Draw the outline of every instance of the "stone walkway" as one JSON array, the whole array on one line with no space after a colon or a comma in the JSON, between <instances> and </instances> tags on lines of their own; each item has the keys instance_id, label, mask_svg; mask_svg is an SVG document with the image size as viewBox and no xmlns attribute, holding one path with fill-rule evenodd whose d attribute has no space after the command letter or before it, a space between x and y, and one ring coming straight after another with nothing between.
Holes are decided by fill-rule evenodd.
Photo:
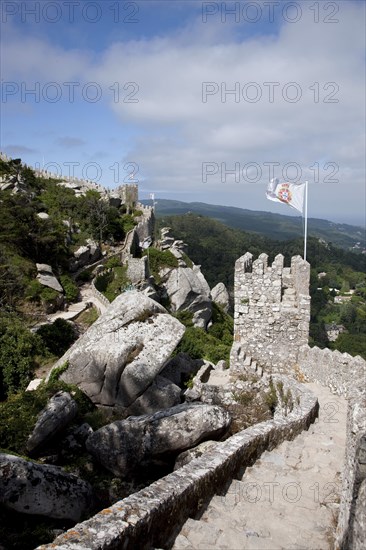
<instances>
[{"instance_id":1,"label":"stone walkway","mask_svg":"<svg viewBox=\"0 0 366 550\"><path fill-rule=\"evenodd\" d=\"M319 419L291 442L286 441L270 452L265 452L253 467L247 468L240 480L233 480L224 496L214 496L199 519L188 519L174 543L173 550L249 549L264 550L329 550L333 548L332 541L336 523L341 486L341 474L345 451L347 404L346 400L334 395L326 388L313 384L307 386L317 395L320 406Z\"/></svg>"}]
</instances>

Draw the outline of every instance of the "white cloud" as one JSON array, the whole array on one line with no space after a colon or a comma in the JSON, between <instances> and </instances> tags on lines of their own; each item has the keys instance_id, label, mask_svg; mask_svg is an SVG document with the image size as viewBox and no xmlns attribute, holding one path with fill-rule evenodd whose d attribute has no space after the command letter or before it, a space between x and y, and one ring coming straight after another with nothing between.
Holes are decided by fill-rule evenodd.
<instances>
[{"instance_id":1,"label":"white cloud","mask_svg":"<svg viewBox=\"0 0 366 550\"><path fill-rule=\"evenodd\" d=\"M332 217L344 214L344 189L341 184L347 186L348 208L354 208L359 217L362 212L364 137L362 123L364 116L364 79L363 75L364 3L342 2L337 24L313 23L313 12L303 9L303 18L299 23L283 25L278 34L238 38L241 28L229 23L224 25L218 20L204 26L199 17L188 27L170 36L116 43L96 59L88 52L64 50L30 37L21 44L10 40L6 56L13 60L5 67L9 74L30 78L56 79L60 82L77 79L82 82L95 81L102 86L112 110L121 122L138 128L138 137L131 139L128 159L139 163L140 171L151 185L173 192L184 190L187 198L201 194L201 200L245 206L242 185L249 185L242 176L239 183L228 177L224 191L220 173L211 177L204 186L201 180L202 162L227 163L228 169L239 163L257 162L263 169L262 185L268 180L263 162L279 162L282 168L287 162L296 162L302 167L304 176L311 177L314 163L320 163L320 177L324 179L331 171L323 169L326 162L338 163L340 183L332 186L333 202L327 206L325 187L313 186L315 215ZM242 98L236 103L231 95L226 95L226 103L221 102L220 89L231 89L240 82L240 94L245 93L247 83L255 82L263 97L255 104ZM202 103L202 82L216 82L220 91ZM122 90L126 81L138 84L137 103L124 102L132 88ZM253 207L264 208L258 184L254 191L252 184ZM113 94L108 88L115 82L120 82L120 101L113 102ZM279 82L274 88L274 102L268 101L269 89L264 82ZM298 91L302 96L296 104L290 101ZM246 91L251 98L256 89L253 85ZM296 86L285 86L294 81ZM100 136L102 142L108 136Z\"/></svg>"}]
</instances>

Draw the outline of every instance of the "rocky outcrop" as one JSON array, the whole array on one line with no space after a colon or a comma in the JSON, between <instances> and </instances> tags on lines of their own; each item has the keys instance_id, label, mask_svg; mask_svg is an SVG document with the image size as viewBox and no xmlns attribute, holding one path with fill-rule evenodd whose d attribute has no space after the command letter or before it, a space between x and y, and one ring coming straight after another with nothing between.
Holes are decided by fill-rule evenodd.
<instances>
[{"instance_id":1,"label":"rocky outcrop","mask_svg":"<svg viewBox=\"0 0 366 550\"><path fill-rule=\"evenodd\" d=\"M162 376L158 375L154 381L144 393L128 408L127 413L129 415L136 415L151 414L163 409L167 409L179 404L181 401L181 388L176 385Z\"/></svg>"},{"instance_id":2,"label":"rocky outcrop","mask_svg":"<svg viewBox=\"0 0 366 550\"><path fill-rule=\"evenodd\" d=\"M154 381L184 334L185 328L179 321L167 313L164 307L137 290L125 292L116 298L106 311L66 353L55 366L59 366L68 361L68 369L60 376L65 382L77 385L95 404L128 408L145 392Z\"/></svg>"},{"instance_id":3,"label":"rocky outcrop","mask_svg":"<svg viewBox=\"0 0 366 550\"><path fill-rule=\"evenodd\" d=\"M199 370L204 363L203 359L193 359L186 353L181 352L168 361L161 373L161 375L171 381L175 384L183 388L185 383L193 376L191 375L196 375Z\"/></svg>"},{"instance_id":4,"label":"rocky outcrop","mask_svg":"<svg viewBox=\"0 0 366 550\"><path fill-rule=\"evenodd\" d=\"M91 239L88 239L85 246L80 246L74 253L74 259L70 263L70 271L76 271L85 266L93 263L98 261L102 256L101 248L96 242Z\"/></svg>"},{"instance_id":5,"label":"rocky outcrop","mask_svg":"<svg viewBox=\"0 0 366 550\"><path fill-rule=\"evenodd\" d=\"M179 267L174 269L164 268L160 273L163 283L172 306L173 311L178 311L187 310L193 312L193 322L196 327L206 329L207 325L211 318L212 312L212 308L210 296L210 289L208 284L200 270L200 266L193 266L193 268L187 268Z\"/></svg>"},{"instance_id":6,"label":"rocky outcrop","mask_svg":"<svg viewBox=\"0 0 366 550\"><path fill-rule=\"evenodd\" d=\"M126 475L138 465L145 465L161 459L166 455L171 456L196 445L203 440L222 436L230 425L230 414L222 408L216 406L193 404L182 404L175 407L154 414L137 417L130 417L125 420L112 423L96 431L88 438L86 445L89 452L105 467L116 475Z\"/></svg>"},{"instance_id":7,"label":"rocky outcrop","mask_svg":"<svg viewBox=\"0 0 366 550\"><path fill-rule=\"evenodd\" d=\"M211 296L212 300L213 301L222 307L225 312L227 312L229 308L229 294L224 284L225 283L219 282L216 286L212 288L211 292Z\"/></svg>"},{"instance_id":8,"label":"rocky outcrop","mask_svg":"<svg viewBox=\"0 0 366 550\"><path fill-rule=\"evenodd\" d=\"M62 293L63 289L61 285L53 273L52 267L46 264L37 264L36 265L38 273L37 276L37 280L44 286L46 286L58 292Z\"/></svg>"},{"instance_id":9,"label":"rocky outcrop","mask_svg":"<svg viewBox=\"0 0 366 550\"><path fill-rule=\"evenodd\" d=\"M26 448L28 452L32 453L38 448L47 440L52 437L68 425L76 416L78 408L76 403L68 392L60 391L55 394L49 401L44 409L40 413L33 430L27 442Z\"/></svg>"},{"instance_id":10,"label":"rocky outcrop","mask_svg":"<svg viewBox=\"0 0 366 550\"><path fill-rule=\"evenodd\" d=\"M89 511L93 501L92 489L89 484L73 475L67 474L60 468L53 466L37 464L12 455L0 454L0 503L12 510L26 514L46 516L52 518L66 519L77 521Z\"/></svg>"}]
</instances>

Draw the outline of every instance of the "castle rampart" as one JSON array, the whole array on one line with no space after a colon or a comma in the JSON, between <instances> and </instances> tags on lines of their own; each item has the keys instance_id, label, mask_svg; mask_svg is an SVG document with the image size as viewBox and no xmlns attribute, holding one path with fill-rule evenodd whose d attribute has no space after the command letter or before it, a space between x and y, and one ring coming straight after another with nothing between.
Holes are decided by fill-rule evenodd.
<instances>
[{"instance_id":1,"label":"castle rampart","mask_svg":"<svg viewBox=\"0 0 366 550\"><path fill-rule=\"evenodd\" d=\"M268 266L268 258L267 254L261 254L257 260L253 261L251 253L247 253L235 263L235 274L234 289L235 293L234 316L234 344L231 356L231 368L240 367L243 354L250 355L253 359L274 371L287 372L297 363L299 347L308 341L310 315L310 298L309 293L310 265L299 256L293 257L291 261L291 267L284 267L284 257L280 254L276 256L272 266Z\"/></svg>"}]
</instances>

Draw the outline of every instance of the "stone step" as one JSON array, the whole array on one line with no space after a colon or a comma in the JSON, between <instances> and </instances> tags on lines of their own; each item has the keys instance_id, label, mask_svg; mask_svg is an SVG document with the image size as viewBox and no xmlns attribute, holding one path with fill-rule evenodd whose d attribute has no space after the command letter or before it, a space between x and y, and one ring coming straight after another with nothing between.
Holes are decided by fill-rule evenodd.
<instances>
[{"instance_id":1,"label":"stone step","mask_svg":"<svg viewBox=\"0 0 366 550\"><path fill-rule=\"evenodd\" d=\"M245 356L244 363L243 361L243 366L246 367L250 366L252 362L252 358L249 356Z\"/></svg>"},{"instance_id":2,"label":"stone step","mask_svg":"<svg viewBox=\"0 0 366 550\"><path fill-rule=\"evenodd\" d=\"M179 535L173 545L172 550L176 550L192 548L195 550L204 550L208 548L216 548L216 542L218 537L222 531L213 524L209 524L204 521L198 521L190 518L184 525ZM179 547L176 543L181 545Z\"/></svg>"}]
</instances>

